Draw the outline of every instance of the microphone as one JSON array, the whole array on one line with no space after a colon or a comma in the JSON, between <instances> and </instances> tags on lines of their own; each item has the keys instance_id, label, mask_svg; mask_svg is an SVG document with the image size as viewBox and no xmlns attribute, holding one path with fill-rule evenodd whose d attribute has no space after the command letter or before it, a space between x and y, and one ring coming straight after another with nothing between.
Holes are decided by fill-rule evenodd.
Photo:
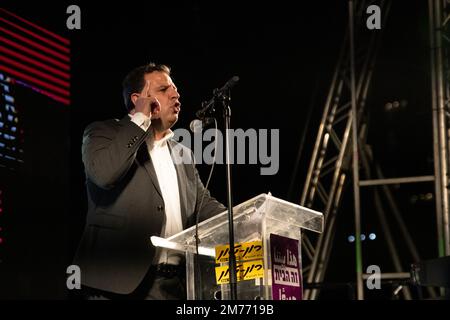
<instances>
[{"instance_id":1,"label":"microphone","mask_svg":"<svg viewBox=\"0 0 450 320\"><path fill-rule=\"evenodd\" d=\"M226 84L221 88L220 89L216 89L214 93L219 93L219 95L220 95L229 90L239 81L239 77L237 76L233 76L232 78L228 80Z\"/></svg>"},{"instance_id":2,"label":"microphone","mask_svg":"<svg viewBox=\"0 0 450 320\"><path fill-rule=\"evenodd\" d=\"M200 119L204 119L206 114L211 107L215 103L215 99L222 96L227 92L233 87L234 87L239 80L239 76L234 76L230 79L229 79L223 87L219 89L214 89L213 94L214 96L207 102L203 102L202 104L202 108L196 112L196 117Z\"/></svg>"},{"instance_id":3,"label":"microphone","mask_svg":"<svg viewBox=\"0 0 450 320\"><path fill-rule=\"evenodd\" d=\"M205 127L214 122L214 119L209 117L207 117L202 120L196 119L192 120L190 124L190 130L194 133L198 133L202 131L204 127Z\"/></svg>"}]
</instances>

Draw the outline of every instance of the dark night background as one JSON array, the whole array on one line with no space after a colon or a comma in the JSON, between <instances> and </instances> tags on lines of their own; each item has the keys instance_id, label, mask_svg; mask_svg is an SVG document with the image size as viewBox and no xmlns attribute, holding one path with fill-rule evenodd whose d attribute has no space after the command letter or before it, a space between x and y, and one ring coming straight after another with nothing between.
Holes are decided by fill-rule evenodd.
<instances>
[{"instance_id":1,"label":"dark night background","mask_svg":"<svg viewBox=\"0 0 450 320\"><path fill-rule=\"evenodd\" d=\"M15 173L1 168L4 206L11 212L3 218L5 243L0 251L0 298L24 298L63 299L71 296L65 288L66 267L70 264L84 225L86 206L83 167L81 160L81 138L84 127L92 121L125 116L121 95L121 82L128 70L151 61L165 63L172 67L173 77L181 95L182 109L177 127L187 128L201 102L210 98L214 88L221 86L235 74L242 79L232 91L232 128L280 129L280 162L278 174L271 176L260 176L260 165L235 165L233 169L234 204L238 204L256 195L270 191L275 196L295 203L299 201L325 101L347 24L347 1L288 2L280 1L270 3L227 1L216 2L191 0L180 3L157 1L135 2L62 2L34 3L2 2L3 7L71 40L72 64L72 106L66 107L19 87L15 95L22 97L21 104L27 134L25 166ZM387 177L433 175L427 1L394 1L387 23L383 45L378 58L368 99L369 141ZM396 186L394 192L423 259L437 257L434 199L424 196L433 192L433 183ZM337 232L326 281L343 283L354 280L354 246L346 240L353 231L353 195L348 187L339 215ZM386 272L393 271L379 225L374 217L372 197L362 191L363 233L377 233L377 240L363 242L364 265L377 264ZM225 204L225 167L217 165L210 186L211 193ZM66 30L66 9L69 4L78 4L81 8L81 30ZM408 105L393 112L385 112L385 103L406 100ZM203 164L198 168L205 183L210 168ZM300 160L295 164L302 134L306 134ZM402 262L406 272L413 260L405 253ZM340 299L346 299L345 291L333 293ZM399 243L400 253L407 250ZM394 236L399 234L393 225Z\"/></svg>"}]
</instances>

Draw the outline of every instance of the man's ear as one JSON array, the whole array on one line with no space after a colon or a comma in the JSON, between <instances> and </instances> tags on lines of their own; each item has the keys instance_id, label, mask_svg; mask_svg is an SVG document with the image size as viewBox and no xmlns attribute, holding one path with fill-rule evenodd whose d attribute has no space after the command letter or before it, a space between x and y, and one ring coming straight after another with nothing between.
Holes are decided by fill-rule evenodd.
<instances>
[{"instance_id":1,"label":"man's ear","mask_svg":"<svg viewBox=\"0 0 450 320\"><path fill-rule=\"evenodd\" d=\"M140 95L138 93L134 93L132 94L131 95L131 100L134 105L136 104L136 100L138 99Z\"/></svg>"}]
</instances>

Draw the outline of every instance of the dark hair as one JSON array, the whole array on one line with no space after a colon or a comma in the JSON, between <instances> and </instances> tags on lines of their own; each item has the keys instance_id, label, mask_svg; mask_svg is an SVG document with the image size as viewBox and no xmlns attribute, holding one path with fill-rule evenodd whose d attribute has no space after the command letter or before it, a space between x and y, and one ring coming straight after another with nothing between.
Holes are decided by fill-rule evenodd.
<instances>
[{"instance_id":1,"label":"dark hair","mask_svg":"<svg viewBox=\"0 0 450 320\"><path fill-rule=\"evenodd\" d=\"M156 64L152 62L142 66L140 66L134 69L127 74L122 83L122 93L125 105L128 111L133 110L134 106L131 99L131 94L141 92L145 84L144 76L149 73L156 72L164 72L170 75L170 67L162 64Z\"/></svg>"}]
</instances>

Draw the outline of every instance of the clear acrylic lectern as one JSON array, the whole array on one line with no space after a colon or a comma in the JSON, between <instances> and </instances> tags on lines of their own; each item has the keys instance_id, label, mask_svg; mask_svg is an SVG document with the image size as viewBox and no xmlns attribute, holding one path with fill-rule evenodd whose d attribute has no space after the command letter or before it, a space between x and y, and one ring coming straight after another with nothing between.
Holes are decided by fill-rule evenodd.
<instances>
[{"instance_id":1,"label":"clear acrylic lectern","mask_svg":"<svg viewBox=\"0 0 450 320\"><path fill-rule=\"evenodd\" d=\"M323 217L322 213L279 199L268 194L262 194L234 207L234 232L238 279L237 288L237 296L239 300L257 299L268 300L302 299L302 293L303 283L301 275L301 228L320 233L323 229ZM198 299L220 299L225 300L230 298L229 285L226 280L228 261L216 261L216 248L221 246L228 245L228 218L227 211L224 212L200 223L198 227L199 243L199 256L196 255L195 226L188 229L167 239L156 237L151 238L153 245L185 252L186 256L187 278L187 298L191 300ZM244 255L251 251L257 255L246 262Z\"/></svg>"}]
</instances>

